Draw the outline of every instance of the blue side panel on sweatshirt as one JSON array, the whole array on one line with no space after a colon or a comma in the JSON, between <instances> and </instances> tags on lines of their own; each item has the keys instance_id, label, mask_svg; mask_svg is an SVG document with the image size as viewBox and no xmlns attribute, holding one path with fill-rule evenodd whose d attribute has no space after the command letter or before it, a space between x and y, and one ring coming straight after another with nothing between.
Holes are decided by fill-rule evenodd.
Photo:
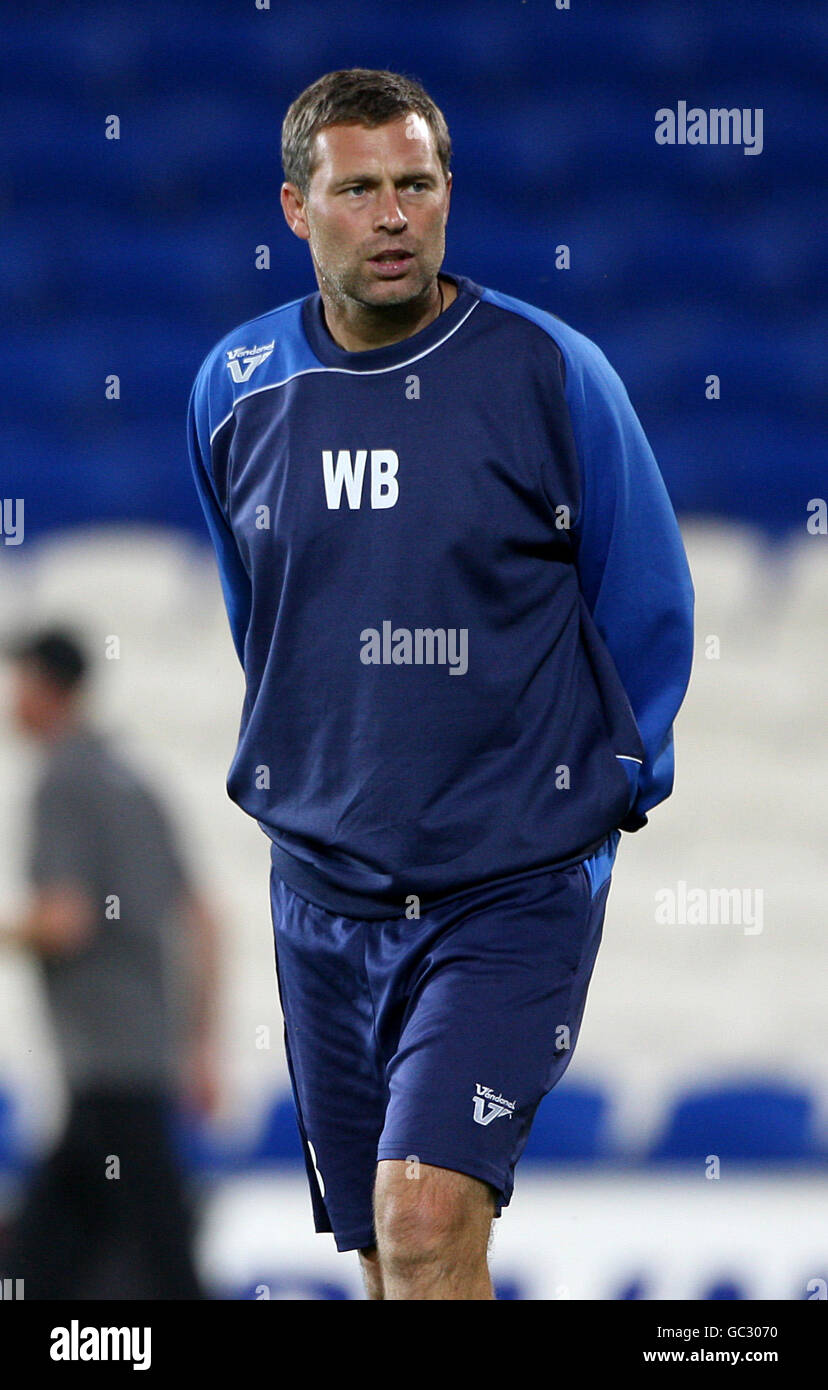
<instances>
[{"instance_id":1,"label":"blue side panel on sweatshirt","mask_svg":"<svg viewBox=\"0 0 828 1390\"><path fill-rule=\"evenodd\" d=\"M596 346L550 315L454 275L458 296L431 325L397 344L354 354L339 347L329 334L318 293L281 307L229 333L203 361L190 400L189 447L194 477L217 555L233 638L245 672L247 693L227 791L269 834L275 870L293 890L334 912L374 918L401 915L413 894L428 905L477 885L571 864L597 850L616 828L637 829L673 786L672 722L689 679L692 650L692 588L678 528L655 461L621 383Z\"/></svg>"},{"instance_id":2,"label":"blue side panel on sweatshirt","mask_svg":"<svg viewBox=\"0 0 828 1390\"><path fill-rule=\"evenodd\" d=\"M233 640L242 664L251 607L250 577L244 567L226 517L226 491L219 493L214 468L210 465L212 436L232 412L237 396L244 393L245 380L234 383L229 371L221 369L236 350L249 344L268 354L261 360L266 361L275 344L275 333L280 330L280 360L287 374L318 365L302 335L290 334L296 323L295 308L301 301L296 301L241 325L212 349L203 362L190 393L188 409L188 451L196 488L216 552L221 582ZM251 371L251 361L242 354L236 373L241 379ZM255 371L261 362L252 365Z\"/></svg>"}]
</instances>

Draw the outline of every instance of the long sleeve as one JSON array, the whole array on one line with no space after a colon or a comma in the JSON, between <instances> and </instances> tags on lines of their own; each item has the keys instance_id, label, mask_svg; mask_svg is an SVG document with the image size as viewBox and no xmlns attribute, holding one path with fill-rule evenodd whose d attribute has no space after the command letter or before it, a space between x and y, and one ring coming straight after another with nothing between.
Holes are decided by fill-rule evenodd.
<instances>
[{"instance_id":1,"label":"long sleeve","mask_svg":"<svg viewBox=\"0 0 828 1390\"><path fill-rule=\"evenodd\" d=\"M634 713L646 753L632 804L622 829L636 830L647 823L646 812L671 794L674 776L673 722L686 693L692 664L694 592L687 559L673 508L652 451L621 380L598 347L582 337L578 354L567 353L566 392L581 469L582 507L573 530L578 539L577 566L581 589L596 626L612 657Z\"/></svg>"},{"instance_id":2,"label":"long sleeve","mask_svg":"<svg viewBox=\"0 0 828 1390\"><path fill-rule=\"evenodd\" d=\"M208 390L208 372L210 360L209 356L198 373L191 392L188 409L188 450L194 481L217 557L221 583L233 640L240 662L244 665L244 645L250 617L252 597L250 578L245 568L234 537L218 498L209 465L210 443Z\"/></svg>"}]
</instances>

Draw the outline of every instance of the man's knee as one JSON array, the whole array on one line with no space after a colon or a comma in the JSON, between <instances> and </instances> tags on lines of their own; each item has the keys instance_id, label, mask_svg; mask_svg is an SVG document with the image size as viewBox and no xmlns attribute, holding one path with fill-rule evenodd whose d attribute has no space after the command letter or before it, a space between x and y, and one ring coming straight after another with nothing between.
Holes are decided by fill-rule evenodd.
<instances>
[{"instance_id":1,"label":"man's knee","mask_svg":"<svg viewBox=\"0 0 828 1390\"><path fill-rule=\"evenodd\" d=\"M404 1161L384 1160L378 1166L375 1193L375 1222L381 1261L384 1267L402 1269L429 1264L467 1264L485 1257L494 1209L493 1193L489 1185L467 1175L425 1164L418 1165L417 1176L411 1174L410 1165Z\"/></svg>"}]
</instances>

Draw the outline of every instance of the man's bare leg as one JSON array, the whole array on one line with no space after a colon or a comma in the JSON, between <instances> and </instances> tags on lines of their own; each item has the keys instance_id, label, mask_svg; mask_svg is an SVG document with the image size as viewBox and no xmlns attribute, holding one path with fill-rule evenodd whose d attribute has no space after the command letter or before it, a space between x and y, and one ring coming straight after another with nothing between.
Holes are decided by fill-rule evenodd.
<instances>
[{"instance_id":1,"label":"man's bare leg","mask_svg":"<svg viewBox=\"0 0 828 1390\"><path fill-rule=\"evenodd\" d=\"M372 1301L384 1300L383 1279L376 1245L359 1250L359 1255L367 1297Z\"/></svg>"},{"instance_id":2,"label":"man's bare leg","mask_svg":"<svg viewBox=\"0 0 828 1390\"><path fill-rule=\"evenodd\" d=\"M488 1184L465 1174L421 1163L413 1176L410 1160L383 1160L378 1163L374 1198L377 1247L384 1300L493 1300L494 1295L486 1258L494 1211L494 1194Z\"/></svg>"}]
</instances>

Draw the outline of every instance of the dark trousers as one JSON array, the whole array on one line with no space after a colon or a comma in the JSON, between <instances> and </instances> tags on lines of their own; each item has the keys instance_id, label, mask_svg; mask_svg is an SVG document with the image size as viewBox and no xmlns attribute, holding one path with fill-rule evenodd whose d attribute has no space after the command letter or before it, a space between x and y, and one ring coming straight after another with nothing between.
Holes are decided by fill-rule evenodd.
<instances>
[{"instance_id":1,"label":"dark trousers","mask_svg":"<svg viewBox=\"0 0 828 1390\"><path fill-rule=\"evenodd\" d=\"M192 1262L190 1221L181 1176L169 1136L169 1101L162 1092L112 1093L94 1090L72 1095L67 1125L57 1145L32 1180L3 1259L5 1276L24 1279L24 1299L135 1298L166 1300L203 1298Z\"/></svg>"}]
</instances>

